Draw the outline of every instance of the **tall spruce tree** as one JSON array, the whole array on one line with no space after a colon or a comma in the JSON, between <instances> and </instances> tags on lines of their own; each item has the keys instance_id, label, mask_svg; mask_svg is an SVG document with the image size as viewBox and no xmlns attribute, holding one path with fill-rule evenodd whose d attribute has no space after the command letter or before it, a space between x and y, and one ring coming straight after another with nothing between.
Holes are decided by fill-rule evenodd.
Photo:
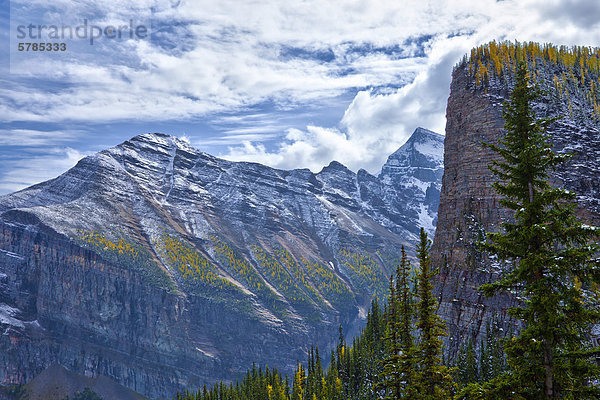
<instances>
[{"instance_id":1,"label":"tall spruce tree","mask_svg":"<svg viewBox=\"0 0 600 400\"><path fill-rule=\"evenodd\" d=\"M505 342L508 365L508 372L487 386L486 398L529 399L596 399L600 398L598 383L600 371L592 356L597 349L591 349L588 337L592 325L600 322L599 304L593 303L590 291L600 280L598 260L594 259L599 247L592 243L597 236L596 230L582 224L575 215L575 193L553 187L548 182L548 172L565 161L566 157L553 152L545 127L553 120L536 118L531 104L539 95L537 90L529 85L526 66L522 62L517 69L515 86L504 108L506 135L496 144L486 145L501 157L489 167L500 180L493 186L502 197L501 204L514 212L514 222L503 222L504 233L490 233L483 248L506 262L511 266L498 281L481 286L483 291L488 297L500 291L509 291L522 298L522 302L509 310L509 314L523 323L519 336Z\"/></svg>"},{"instance_id":2,"label":"tall spruce tree","mask_svg":"<svg viewBox=\"0 0 600 400\"><path fill-rule=\"evenodd\" d=\"M479 373L476 354L472 339L468 337L467 343L463 342L457 355L455 362L456 369L455 374L458 383L464 386L479 381ZM484 347L482 343L480 354L481 359L487 356Z\"/></svg>"},{"instance_id":3,"label":"tall spruce tree","mask_svg":"<svg viewBox=\"0 0 600 400\"><path fill-rule=\"evenodd\" d=\"M414 313L411 289L409 284L410 270L410 263L407 258L404 246L402 246L400 262L396 269L396 274L390 277L390 295L388 302L386 316L386 331L385 335L387 354L382 360L383 366L379 386L384 389L385 399L395 400L405 398L411 398L414 391L412 380L414 374L412 362L414 355L414 339L412 335L412 325Z\"/></svg>"},{"instance_id":4,"label":"tall spruce tree","mask_svg":"<svg viewBox=\"0 0 600 400\"><path fill-rule=\"evenodd\" d=\"M397 283L396 290L398 303L398 312L397 329L400 342L399 372L400 384L402 388L403 397L409 399L414 396L414 388L413 381L414 373L413 366L415 347L414 348L413 325L413 318L415 314L413 310L414 303L413 296L410 285L410 262L407 257L404 246L401 246L401 261L396 273L397 277Z\"/></svg>"},{"instance_id":5,"label":"tall spruce tree","mask_svg":"<svg viewBox=\"0 0 600 400\"><path fill-rule=\"evenodd\" d=\"M493 320L491 324L489 320L486 324L486 337L481 339L479 363L479 382L486 382L501 374L506 370L506 366L503 347L497 320Z\"/></svg>"},{"instance_id":6,"label":"tall spruce tree","mask_svg":"<svg viewBox=\"0 0 600 400\"><path fill-rule=\"evenodd\" d=\"M306 373L304 368L302 364L298 362L298 365L294 377L291 398L291 400L305 400L306 384Z\"/></svg>"},{"instance_id":7,"label":"tall spruce tree","mask_svg":"<svg viewBox=\"0 0 600 400\"><path fill-rule=\"evenodd\" d=\"M328 368L325 378L325 386L324 391L325 393L324 398L330 400L341 400L342 383L338 375L336 360L334 350L331 351L329 370Z\"/></svg>"},{"instance_id":8,"label":"tall spruce tree","mask_svg":"<svg viewBox=\"0 0 600 400\"><path fill-rule=\"evenodd\" d=\"M437 315L437 302L433 294L433 288L432 279L436 272L432 267L429 252L431 243L422 227L420 237L420 242L417 247L417 254L420 265L419 272L417 276L417 293L419 300L417 307L417 327L419 331L419 340L415 354L415 378L413 384L415 389L412 399L433 400L451 398L452 384L451 370L442 364L442 337L446 335L444 322Z\"/></svg>"},{"instance_id":9,"label":"tall spruce tree","mask_svg":"<svg viewBox=\"0 0 600 400\"><path fill-rule=\"evenodd\" d=\"M380 376L379 387L384 390L386 400L397 400L401 399L402 392L400 370L400 344L398 328L398 308L399 304L396 289L394 275L390 276L389 290L390 292L385 316L387 324L384 339L387 344L387 356L382 360L383 368Z\"/></svg>"}]
</instances>

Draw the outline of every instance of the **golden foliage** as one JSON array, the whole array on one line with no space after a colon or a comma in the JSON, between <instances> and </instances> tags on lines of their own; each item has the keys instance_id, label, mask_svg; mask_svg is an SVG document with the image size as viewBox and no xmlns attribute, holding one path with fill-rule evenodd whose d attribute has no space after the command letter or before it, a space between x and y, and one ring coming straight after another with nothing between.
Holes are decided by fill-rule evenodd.
<instances>
[{"instance_id":1,"label":"golden foliage","mask_svg":"<svg viewBox=\"0 0 600 400\"><path fill-rule=\"evenodd\" d=\"M132 245L127 242L122 238L111 240L104 235L106 234L96 231L80 231L78 235L78 239L86 243L98 248L121 255L125 255L135 259L139 254L138 250L134 249Z\"/></svg>"},{"instance_id":2,"label":"golden foliage","mask_svg":"<svg viewBox=\"0 0 600 400\"><path fill-rule=\"evenodd\" d=\"M195 280L207 285L219 288L223 288L226 286L233 286L230 282L217 274L215 269L206 258L199 254L193 246L176 236L163 234L153 240L153 244L157 252L171 267L179 272L183 278Z\"/></svg>"},{"instance_id":3,"label":"golden foliage","mask_svg":"<svg viewBox=\"0 0 600 400\"><path fill-rule=\"evenodd\" d=\"M351 272L355 279L359 282L359 286L368 288L368 291L383 301L387 295L387 279L384 275L379 266L372 258L370 255L365 255L347 250L341 250L339 253L341 260L345 267Z\"/></svg>"},{"instance_id":4,"label":"golden foliage","mask_svg":"<svg viewBox=\"0 0 600 400\"><path fill-rule=\"evenodd\" d=\"M215 237L212 237L216 254L221 257L225 264L227 264L231 270L232 275L241 282L249 289L263 294L272 295L272 291L267 287L264 281L252 266L245 259L238 255L236 251L228 244Z\"/></svg>"},{"instance_id":5,"label":"golden foliage","mask_svg":"<svg viewBox=\"0 0 600 400\"><path fill-rule=\"evenodd\" d=\"M595 120L600 120L600 110L597 105L600 100L600 91L597 86L600 81L600 48L581 46L558 46L550 44L541 44L533 42L510 42L506 41L498 43L493 41L471 50L470 56L464 58L461 65L467 66L469 73L474 80L476 88L487 88L491 81L503 83L514 76L516 64L524 61L529 71L529 77L534 82L539 82L546 78L552 85L559 98L562 98L570 86L573 95L575 91L580 92L582 98L593 112Z\"/></svg>"}]
</instances>

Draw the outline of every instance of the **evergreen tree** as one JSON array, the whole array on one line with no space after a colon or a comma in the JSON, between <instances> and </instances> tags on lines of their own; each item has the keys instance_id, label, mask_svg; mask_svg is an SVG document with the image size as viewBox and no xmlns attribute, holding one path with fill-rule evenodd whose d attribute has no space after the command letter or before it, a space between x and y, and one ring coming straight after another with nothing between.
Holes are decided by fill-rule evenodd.
<instances>
[{"instance_id":1,"label":"evergreen tree","mask_svg":"<svg viewBox=\"0 0 600 400\"><path fill-rule=\"evenodd\" d=\"M381 374L380 386L386 394L384 399L391 400L401 399L402 393L402 387L400 367L400 342L398 329L399 327L399 311L398 309L399 305L393 274L390 278L389 292L390 290L386 316L387 326L384 338L387 343L388 349L387 357L382 360L383 366L383 370Z\"/></svg>"},{"instance_id":2,"label":"evergreen tree","mask_svg":"<svg viewBox=\"0 0 600 400\"><path fill-rule=\"evenodd\" d=\"M407 258L404 246L401 247L401 261L397 273L397 284L396 291L399 304L398 308L399 312L397 324L397 329L400 342L400 350L399 367L400 383L403 388L404 398L411 399L414 395L414 387L413 382L414 370L414 365L413 360L415 351L413 333L413 318L415 314L413 310L414 305L412 292L410 286L410 263Z\"/></svg>"},{"instance_id":3,"label":"evergreen tree","mask_svg":"<svg viewBox=\"0 0 600 400\"><path fill-rule=\"evenodd\" d=\"M315 347L315 366L314 391L314 395L320 400L323 396L324 382L324 378L323 369L318 347Z\"/></svg>"},{"instance_id":4,"label":"evergreen tree","mask_svg":"<svg viewBox=\"0 0 600 400\"><path fill-rule=\"evenodd\" d=\"M306 382L306 392L304 398L307 399L311 399L316 390L316 366L314 352L314 348L311 344L311 348L308 355L308 368Z\"/></svg>"},{"instance_id":5,"label":"evergreen tree","mask_svg":"<svg viewBox=\"0 0 600 400\"><path fill-rule=\"evenodd\" d=\"M414 345L412 331L413 306L411 289L409 283L410 265L404 247L402 245L400 262L396 269L395 280L393 274L390 279L390 294L387 307L385 340L387 344L387 353L382 360L383 367L380 376L379 386L384 389L385 399L392 399L411 398L413 371L412 359L414 355Z\"/></svg>"},{"instance_id":6,"label":"evergreen tree","mask_svg":"<svg viewBox=\"0 0 600 400\"><path fill-rule=\"evenodd\" d=\"M545 129L552 120L537 120L531 105L538 96L538 91L529 86L526 65L520 64L517 69L515 86L504 109L506 135L496 144L487 145L501 157L489 167L500 180L493 186L503 196L501 204L514 212L514 222L503 222L504 232L488 234L488 242L482 247L512 265L497 282L481 286L487 296L508 290L524 299L519 305L510 309L509 314L524 323L520 335L505 343L509 372L487 386L488 397L537 399L544 398L596 399L600 397L597 381L600 371L591 356L596 349L589 349L588 335L593 324L600 322L599 307L591 301L590 290L600 281L598 261L593 258L599 246L590 244L597 236L594 228L584 226L574 215L575 193L552 187L548 182L548 172L565 161L566 157L554 153Z\"/></svg>"},{"instance_id":7,"label":"evergreen tree","mask_svg":"<svg viewBox=\"0 0 600 400\"><path fill-rule=\"evenodd\" d=\"M420 267L417 279L417 293L419 300L417 307L418 318L416 323L420 333L419 341L415 355L415 364L416 373L414 385L416 389L413 399L433 400L442 399L450 397L452 382L449 368L442 364L442 342L441 337L447 335L444 329L444 323L436 314L437 303L433 295L433 285L431 281L436 272L432 268L429 253L431 242L428 238L423 228L421 227L420 242L416 249Z\"/></svg>"},{"instance_id":8,"label":"evergreen tree","mask_svg":"<svg viewBox=\"0 0 600 400\"><path fill-rule=\"evenodd\" d=\"M359 371L358 376L359 397L366 400L371 399L381 398L378 394L380 391L380 377L382 370L382 364L381 360L385 358L387 353L387 345L385 339L385 334L387 322L387 317L382 312L379 306L377 299L373 299L367 318L367 324L361 335L357 338L361 364L357 366Z\"/></svg>"},{"instance_id":9,"label":"evergreen tree","mask_svg":"<svg viewBox=\"0 0 600 400\"><path fill-rule=\"evenodd\" d=\"M479 365L479 382L486 382L502 374L506 370L506 366L503 348L501 344L500 332L496 321L493 321L491 325L488 320L486 327L486 337L481 339Z\"/></svg>"},{"instance_id":10,"label":"evergreen tree","mask_svg":"<svg viewBox=\"0 0 600 400\"><path fill-rule=\"evenodd\" d=\"M306 386L306 373L301 363L298 363L297 369L294 375L293 387L292 388L291 400L304 400L305 396Z\"/></svg>"},{"instance_id":11,"label":"evergreen tree","mask_svg":"<svg viewBox=\"0 0 600 400\"><path fill-rule=\"evenodd\" d=\"M333 349L331 352L330 365L325 378L325 398L329 400L340 400L342 384L339 378L336 365L336 360L335 355Z\"/></svg>"},{"instance_id":12,"label":"evergreen tree","mask_svg":"<svg viewBox=\"0 0 600 400\"><path fill-rule=\"evenodd\" d=\"M285 390L285 386L282 382L281 379L276 370L274 370L272 376L269 393L269 400L287 400ZM225 398L224 396L220 398Z\"/></svg>"},{"instance_id":13,"label":"evergreen tree","mask_svg":"<svg viewBox=\"0 0 600 400\"><path fill-rule=\"evenodd\" d=\"M471 383L479 382L479 371L476 354L472 339L470 337L465 344L463 341L456 360L456 372L457 382L462 385L465 386ZM480 349L480 361L486 358L487 354L483 345Z\"/></svg>"}]
</instances>

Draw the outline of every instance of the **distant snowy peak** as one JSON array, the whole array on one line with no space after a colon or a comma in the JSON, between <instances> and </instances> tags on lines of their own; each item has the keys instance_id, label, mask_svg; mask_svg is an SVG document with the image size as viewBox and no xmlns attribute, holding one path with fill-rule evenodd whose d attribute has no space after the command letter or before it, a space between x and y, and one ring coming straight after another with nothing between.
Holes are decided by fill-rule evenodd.
<instances>
[{"instance_id":1,"label":"distant snowy peak","mask_svg":"<svg viewBox=\"0 0 600 400\"><path fill-rule=\"evenodd\" d=\"M441 184L441 177L443 173L444 143L444 136L423 128L417 128L405 144L388 157L387 161L383 166L378 178L388 185L397 184L401 184L416 180L422 183L412 182L425 191L429 183Z\"/></svg>"},{"instance_id":2,"label":"distant snowy peak","mask_svg":"<svg viewBox=\"0 0 600 400\"><path fill-rule=\"evenodd\" d=\"M194 149L187 140L176 137L168 134L160 133L148 133L144 134L140 134L123 143L135 143L139 145L149 144L153 146L161 146L165 148L171 148L175 147L184 150ZM123 144L119 145L122 146Z\"/></svg>"},{"instance_id":3,"label":"distant snowy peak","mask_svg":"<svg viewBox=\"0 0 600 400\"><path fill-rule=\"evenodd\" d=\"M382 168L382 174L385 174L386 169L397 167L413 167L430 168L434 169L443 167L444 136L423 128L418 127L413 133L406 143L395 152L389 156L387 161Z\"/></svg>"},{"instance_id":4,"label":"distant snowy peak","mask_svg":"<svg viewBox=\"0 0 600 400\"><path fill-rule=\"evenodd\" d=\"M403 209L403 214L413 216L417 227L424 227L429 234L433 236L437 219L437 211L444 167L444 136L423 128L417 128L403 146L389 156L380 173L378 178L384 186L385 197L387 203L398 209Z\"/></svg>"},{"instance_id":5,"label":"distant snowy peak","mask_svg":"<svg viewBox=\"0 0 600 400\"><path fill-rule=\"evenodd\" d=\"M319 175L334 174L338 173L349 174L354 174L348 168L339 162L337 161L331 161L329 165L325 166L318 174Z\"/></svg>"},{"instance_id":6,"label":"distant snowy peak","mask_svg":"<svg viewBox=\"0 0 600 400\"><path fill-rule=\"evenodd\" d=\"M213 157L196 149L186 140L166 134L160 133L146 133L134 137L120 144L104 151L120 162L125 166L127 162L136 163L143 160L157 164L166 164L161 167L171 164L176 154L184 154L193 155L209 159Z\"/></svg>"},{"instance_id":7,"label":"distant snowy peak","mask_svg":"<svg viewBox=\"0 0 600 400\"><path fill-rule=\"evenodd\" d=\"M190 223L189 234L204 237L207 233L231 228L224 236L237 234L243 230L247 237L306 228L317 235L316 239L334 247L334 253L346 236L368 229L381 235L381 228L393 233L401 240L414 241L420 226L426 226L432 235L435 226L443 168L442 161L443 137L420 127L401 148L390 156L379 177L362 170L355 173L339 162L333 161L316 174L307 169L281 170L255 163L227 161L203 152L191 146L186 140L160 133L149 133L136 136L116 146L83 159L75 167L52 181L0 198L0 212L8 209L41 206L34 211L58 231L69 235L81 229L93 230L105 226L116 226L129 217L118 214L123 210L131 210L141 216L141 229L152 233L155 226L161 226L165 221L174 226L175 231ZM69 204L72 209L65 216L45 206ZM81 214L96 216L82 219L72 210L77 207Z\"/></svg>"}]
</instances>

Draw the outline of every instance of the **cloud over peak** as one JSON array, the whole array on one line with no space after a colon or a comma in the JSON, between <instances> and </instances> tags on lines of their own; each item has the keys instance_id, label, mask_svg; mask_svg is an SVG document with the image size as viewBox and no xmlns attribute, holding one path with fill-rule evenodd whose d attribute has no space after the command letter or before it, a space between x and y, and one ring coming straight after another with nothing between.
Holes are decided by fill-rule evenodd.
<instances>
[{"instance_id":1,"label":"cloud over peak","mask_svg":"<svg viewBox=\"0 0 600 400\"><path fill-rule=\"evenodd\" d=\"M149 40L100 41L96 44L74 43L65 54L55 57L19 58L11 57L11 69L0 76L0 120L7 132L34 131L42 124L53 126L47 130L96 132L89 141L65 141L59 134L48 148L67 145L82 154L90 150L86 142L113 145L154 126L166 126L169 133L188 135L191 143L202 144L204 150L235 160L251 160L282 168L308 167L316 171L336 159L351 168L377 172L387 156L405 142L417 125L443 133L446 106L452 67L470 48L492 40L520 40L596 46L600 41L598 1L591 0L475 0L339 1L329 0L241 2L236 0L195 2L168 0L136 0L129 2L75 1L12 0L13 11L26 10L25 17L33 23L48 22L78 24L86 17L90 23L107 24L134 19L151 27ZM43 133L27 135L31 150L42 151ZM2 33L14 42L8 14L4 14ZM0 159L0 170L17 167ZM106 125L123 127L107 132ZM8 66L8 53L0 55Z\"/></svg>"}]
</instances>

